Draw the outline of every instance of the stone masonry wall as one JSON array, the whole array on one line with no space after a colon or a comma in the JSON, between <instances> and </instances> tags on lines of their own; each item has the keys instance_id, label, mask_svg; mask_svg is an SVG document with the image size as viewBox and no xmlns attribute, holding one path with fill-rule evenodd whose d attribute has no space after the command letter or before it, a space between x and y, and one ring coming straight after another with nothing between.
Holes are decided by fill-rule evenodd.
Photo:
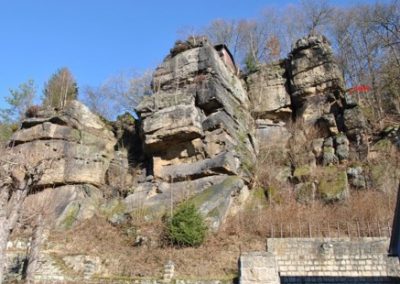
<instances>
[{"instance_id":1,"label":"stone masonry wall","mask_svg":"<svg viewBox=\"0 0 400 284\"><path fill-rule=\"evenodd\" d=\"M398 257L389 257L387 253L389 243L389 239L385 238L360 238L356 239L342 238L272 238L267 240L267 251L263 257L267 260L265 266L259 265L260 254L259 252L242 255L241 262L246 263L247 267L252 267L252 270L246 270L241 267L241 283L278 283L280 282L268 281L264 278L257 279L257 273L255 273L254 266L259 270L278 271L281 283L400 283L400 265ZM276 263L276 269L271 269L271 264ZM274 259L270 258L274 255Z\"/></svg>"}]
</instances>

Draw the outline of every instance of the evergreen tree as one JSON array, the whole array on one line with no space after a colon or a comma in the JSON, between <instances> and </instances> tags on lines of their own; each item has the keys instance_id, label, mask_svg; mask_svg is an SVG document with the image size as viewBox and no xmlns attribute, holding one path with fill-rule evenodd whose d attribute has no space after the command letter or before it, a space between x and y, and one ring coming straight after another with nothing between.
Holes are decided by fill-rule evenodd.
<instances>
[{"instance_id":1,"label":"evergreen tree","mask_svg":"<svg viewBox=\"0 0 400 284\"><path fill-rule=\"evenodd\" d=\"M178 208L171 218L167 224L167 235L172 244L183 247L187 246L191 246L195 247L202 244L206 236L207 228L202 217L193 204L188 203L184 203Z\"/></svg>"}]
</instances>

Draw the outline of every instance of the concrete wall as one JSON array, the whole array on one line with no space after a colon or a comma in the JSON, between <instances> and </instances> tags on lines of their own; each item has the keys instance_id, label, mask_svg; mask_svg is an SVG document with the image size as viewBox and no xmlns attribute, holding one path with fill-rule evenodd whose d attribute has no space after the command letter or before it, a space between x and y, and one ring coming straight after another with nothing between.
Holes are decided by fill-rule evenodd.
<instances>
[{"instance_id":1,"label":"concrete wall","mask_svg":"<svg viewBox=\"0 0 400 284\"><path fill-rule=\"evenodd\" d=\"M268 264L264 268L264 272L267 269L271 270L270 263L275 263L281 283L400 283L400 264L398 257L389 257L387 253L389 242L389 238L360 238L356 239L340 238L284 238L280 239L276 238L267 239ZM246 253L240 258L250 266L257 267L260 271L259 256L255 253ZM241 284L257 283L248 280L255 274L248 270L241 268ZM266 282L261 278L259 283L278 283L280 282Z\"/></svg>"}]
</instances>

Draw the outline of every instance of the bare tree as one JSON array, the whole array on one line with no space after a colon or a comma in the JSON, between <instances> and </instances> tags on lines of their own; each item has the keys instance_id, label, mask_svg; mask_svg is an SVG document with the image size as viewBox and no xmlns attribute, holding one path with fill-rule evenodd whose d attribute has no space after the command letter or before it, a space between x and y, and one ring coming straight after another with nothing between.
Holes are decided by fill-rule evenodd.
<instances>
[{"instance_id":1,"label":"bare tree","mask_svg":"<svg viewBox=\"0 0 400 284\"><path fill-rule=\"evenodd\" d=\"M240 61L243 57L245 46L245 34L246 30L243 21L218 19L211 22L204 30L204 32L213 44L225 44L230 50L233 56Z\"/></svg>"},{"instance_id":2,"label":"bare tree","mask_svg":"<svg viewBox=\"0 0 400 284\"><path fill-rule=\"evenodd\" d=\"M110 120L114 119L118 115L128 111L132 112L138 104L143 96L151 94L151 87L152 71L148 70L142 73L137 73L133 74L129 73L121 73L110 77L98 87L86 87L84 90L82 99L92 111Z\"/></svg>"},{"instance_id":3,"label":"bare tree","mask_svg":"<svg viewBox=\"0 0 400 284\"><path fill-rule=\"evenodd\" d=\"M319 31L320 33L323 27L330 23L334 10L329 4L328 0L301 0L301 12L305 15L302 17L303 23L302 23L305 29L308 34L313 34Z\"/></svg>"},{"instance_id":4,"label":"bare tree","mask_svg":"<svg viewBox=\"0 0 400 284\"><path fill-rule=\"evenodd\" d=\"M396 27L400 27L398 15L391 13L399 10L399 1L395 0L390 4L363 5L359 4L350 8L342 9L337 9L335 18L332 22L330 32L331 38L334 39L338 61L343 71L348 86L354 86L362 84L370 85L372 88L370 94L365 94L363 100L367 105L369 109L373 112L374 120L379 121L386 115L383 105L384 95L387 99L389 93L396 94L395 90L397 89L395 82L400 70L398 62L399 46L396 46L396 38L400 36L400 30L396 31Z\"/></svg>"},{"instance_id":5,"label":"bare tree","mask_svg":"<svg viewBox=\"0 0 400 284\"><path fill-rule=\"evenodd\" d=\"M72 74L67 67L63 67L58 70L51 77L47 83L46 81L43 93L44 97L43 104L47 106L51 106L57 108L63 108L68 100L76 99L78 92L78 88L75 80Z\"/></svg>"},{"instance_id":6,"label":"bare tree","mask_svg":"<svg viewBox=\"0 0 400 284\"><path fill-rule=\"evenodd\" d=\"M382 42L382 47L388 49L393 57L398 68L400 68L400 0L394 0L389 4L376 3L374 7L370 17L368 20L373 27L372 28L376 35Z\"/></svg>"}]
</instances>

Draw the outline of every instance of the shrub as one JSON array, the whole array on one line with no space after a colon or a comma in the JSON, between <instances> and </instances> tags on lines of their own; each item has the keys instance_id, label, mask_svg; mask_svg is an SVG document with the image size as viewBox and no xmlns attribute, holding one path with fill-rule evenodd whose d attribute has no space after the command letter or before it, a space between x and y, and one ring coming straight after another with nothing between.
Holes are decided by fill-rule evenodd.
<instances>
[{"instance_id":1,"label":"shrub","mask_svg":"<svg viewBox=\"0 0 400 284\"><path fill-rule=\"evenodd\" d=\"M166 231L167 237L171 244L182 247L186 247L191 246L193 247L201 245L204 241L207 229L203 217L199 213L194 205L190 203L184 203L178 208L171 218L167 219L167 227Z\"/></svg>"},{"instance_id":2,"label":"shrub","mask_svg":"<svg viewBox=\"0 0 400 284\"><path fill-rule=\"evenodd\" d=\"M28 118L32 118L37 117L38 113L40 110L40 106L34 105L33 105L29 107L28 108L25 113L25 116Z\"/></svg>"}]
</instances>

